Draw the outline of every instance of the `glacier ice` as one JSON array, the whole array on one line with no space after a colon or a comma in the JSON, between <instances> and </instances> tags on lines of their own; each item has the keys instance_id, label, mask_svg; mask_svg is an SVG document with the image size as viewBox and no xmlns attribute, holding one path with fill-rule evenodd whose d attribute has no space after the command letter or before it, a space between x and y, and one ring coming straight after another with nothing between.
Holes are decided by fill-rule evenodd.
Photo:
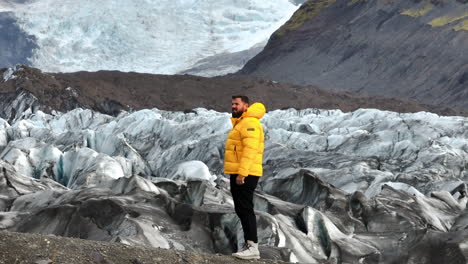
<instances>
[{"instance_id":1,"label":"glacier ice","mask_svg":"<svg viewBox=\"0 0 468 264\"><path fill-rule=\"evenodd\" d=\"M87 0L74 1L70 0L41 0L14 4L13 11L21 28L29 34L35 36L39 48L35 50L31 60L33 66L49 72L58 72L110 70L130 71L165 74L174 74L192 68L199 61L208 57L225 53L234 53L250 49L257 44L265 42L275 30L287 21L300 4L284 0L263 1L259 0L211 0L205 1L183 0L150 0L146 1L124 0L107 0L98 2ZM236 65L231 71L237 70L243 65Z\"/></svg>"},{"instance_id":2,"label":"glacier ice","mask_svg":"<svg viewBox=\"0 0 468 264\"><path fill-rule=\"evenodd\" d=\"M210 174L209 169L206 164L200 161L189 161L181 163L176 166L174 171L169 174L169 178L176 180L182 180L197 179L210 181L214 181L216 178L216 176Z\"/></svg>"},{"instance_id":3,"label":"glacier ice","mask_svg":"<svg viewBox=\"0 0 468 264\"><path fill-rule=\"evenodd\" d=\"M333 259L341 259L349 263L402 261L425 253L423 248L431 243L449 244L445 235L456 238L460 246L468 240L466 205L467 201L468 118L440 116L425 112L405 114L369 109L362 109L347 113L337 110L303 109L271 110L262 120L265 130L264 176L260 180L254 200L257 216L262 256L300 262L319 263ZM0 207L5 211L0 219L0 229L24 232L35 232L156 247L189 250L199 252L229 254L240 246L243 239L240 224L234 212L227 179L222 175L224 143L231 125L228 114L200 108L186 113L160 110L155 108L123 113L115 117L84 109L50 115L39 111L32 112L27 117L12 121L0 120ZM403 251L395 252L396 245Z\"/></svg>"},{"instance_id":4,"label":"glacier ice","mask_svg":"<svg viewBox=\"0 0 468 264\"><path fill-rule=\"evenodd\" d=\"M5 71L3 73L3 82L7 82L7 81L16 79L18 77L14 74L18 71L21 71L22 69L20 65L13 66L15 67L5 69Z\"/></svg>"},{"instance_id":5,"label":"glacier ice","mask_svg":"<svg viewBox=\"0 0 468 264\"><path fill-rule=\"evenodd\" d=\"M468 147L466 118L438 116L430 113L403 114L369 109L363 109L348 113L337 110L319 110L315 109L297 110L272 110L262 119L266 131L265 174L264 180L288 176L303 168L307 168L346 192L364 191L371 196L375 196L382 184L389 182L405 183L425 194L446 185L449 189L467 178L466 164ZM10 125L4 120L0 133L2 140L3 158L16 166L21 173L37 178L47 166L53 166L54 177L65 185L70 186L75 170L71 166L79 167L81 176L88 166L90 171L111 179L134 175L143 175L168 178L199 174L199 178L207 180L222 174L223 141L231 125L227 114L199 108L190 113L172 112L155 109L142 110L113 117L88 110L77 109L64 114L50 115L38 111L29 118L20 120ZM100 160L102 164L95 164L94 160Z\"/></svg>"},{"instance_id":6,"label":"glacier ice","mask_svg":"<svg viewBox=\"0 0 468 264\"><path fill-rule=\"evenodd\" d=\"M3 81L6 82L10 80L14 79L17 77L14 74L14 70L12 68L8 68L3 74Z\"/></svg>"}]
</instances>

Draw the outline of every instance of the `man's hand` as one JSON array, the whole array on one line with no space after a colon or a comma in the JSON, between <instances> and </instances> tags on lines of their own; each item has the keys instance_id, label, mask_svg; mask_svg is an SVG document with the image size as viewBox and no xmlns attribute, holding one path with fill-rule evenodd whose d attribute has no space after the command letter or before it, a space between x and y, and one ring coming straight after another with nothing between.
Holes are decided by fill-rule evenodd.
<instances>
[{"instance_id":1,"label":"man's hand","mask_svg":"<svg viewBox=\"0 0 468 264\"><path fill-rule=\"evenodd\" d=\"M244 183L244 179L246 178L240 175L239 174L236 178L236 183L239 185L243 185Z\"/></svg>"}]
</instances>

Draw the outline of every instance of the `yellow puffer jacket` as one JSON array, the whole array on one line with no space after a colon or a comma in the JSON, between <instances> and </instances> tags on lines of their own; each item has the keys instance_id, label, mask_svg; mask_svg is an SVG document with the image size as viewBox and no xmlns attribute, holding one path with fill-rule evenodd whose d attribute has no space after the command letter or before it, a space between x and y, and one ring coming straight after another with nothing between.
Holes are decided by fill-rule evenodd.
<instances>
[{"instance_id":1,"label":"yellow puffer jacket","mask_svg":"<svg viewBox=\"0 0 468 264\"><path fill-rule=\"evenodd\" d=\"M231 118L233 129L229 132L225 147L224 172L226 174L238 174L245 177L249 175L258 176L263 176L263 169L262 165L264 146L264 135L263 128L259 120L263 117L266 112L265 106L260 103L253 103L248 109L240 118Z\"/></svg>"}]
</instances>

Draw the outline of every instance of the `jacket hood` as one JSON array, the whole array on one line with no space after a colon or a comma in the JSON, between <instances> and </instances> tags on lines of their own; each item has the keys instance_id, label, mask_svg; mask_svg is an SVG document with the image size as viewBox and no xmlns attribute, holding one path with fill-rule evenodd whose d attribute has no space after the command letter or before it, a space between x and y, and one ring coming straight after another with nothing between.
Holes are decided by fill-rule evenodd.
<instances>
[{"instance_id":1,"label":"jacket hood","mask_svg":"<svg viewBox=\"0 0 468 264\"><path fill-rule=\"evenodd\" d=\"M266 112L266 108L265 107L262 103L257 102L248 107L248 108L246 112L244 112L243 116L246 117L253 117L259 119L260 119L264 116Z\"/></svg>"}]
</instances>

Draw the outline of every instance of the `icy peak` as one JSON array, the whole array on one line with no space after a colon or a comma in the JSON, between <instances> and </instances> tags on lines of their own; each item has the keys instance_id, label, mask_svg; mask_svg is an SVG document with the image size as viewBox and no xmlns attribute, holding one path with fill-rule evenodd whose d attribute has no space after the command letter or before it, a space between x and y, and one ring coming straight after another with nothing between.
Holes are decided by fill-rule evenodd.
<instances>
[{"instance_id":1,"label":"icy peak","mask_svg":"<svg viewBox=\"0 0 468 264\"><path fill-rule=\"evenodd\" d=\"M39 47L31 60L33 65L47 71L80 71L114 70L172 74L191 68L197 61L210 56L247 50L259 43L265 42L273 32L288 20L299 5L286 0L214 0L204 1L182 0L150 0L146 1L128 0L109 0L101 1L79 0L43 0L16 5L15 11L20 27L27 33L35 36Z\"/></svg>"}]
</instances>

